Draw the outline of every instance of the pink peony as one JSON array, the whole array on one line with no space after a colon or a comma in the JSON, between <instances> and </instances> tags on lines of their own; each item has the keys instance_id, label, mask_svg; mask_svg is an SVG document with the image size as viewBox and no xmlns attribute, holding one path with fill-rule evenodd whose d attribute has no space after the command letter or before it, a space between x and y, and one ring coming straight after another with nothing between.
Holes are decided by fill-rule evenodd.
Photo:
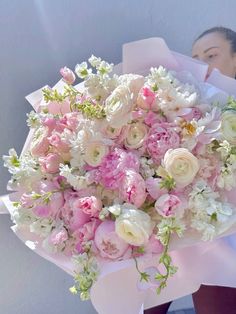
<instances>
[{"instance_id":1,"label":"pink peony","mask_svg":"<svg viewBox=\"0 0 236 314\"><path fill-rule=\"evenodd\" d=\"M115 231L115 222L113 221L107 221L109 220L102 222L97 229L95 233L95 239L94 237L95 244L99 251L101 256L105 258L113 259L118 259L122 257L125 253L128 250L129 246L126 242L119 237Z\"/></svg>"},{"instance_id":2,"label":"pink peony","mask_svg":"<svg viewBox=\"0 0 236 314\"><path fill-rule=\"evenodd\" d=\"M140 165L138 157L134 154L130 152L127 152L121 149L117 148L116 148L104 158L100 166L99 167L99 172L100 176L96 173L97 180L101 180L99 181L107 188L111 189L115 189L119 188L120 184L121 181L124 176L124 173L126 169L133 169L133 170L138 172L139 170L139 165Z\"/></svg>"},{"instance_id":3,"label":"pink peony","mask_svg":"<svg viewBox=\"0 0 236 314\"><path fill-rule=\"evenodd\" d=\"M57 228L53 230L48 239L49 243L53 245L59 245L66 241L68 238L68 234L65 228L61 227L63 228Z\"/></svg>"},{"instance_id":4,"label":"pink peony","mask_svg":"<svg viewBox=\"0 0 236 314\"><path fill-rule=\"evenodd\" d=\"M171 128L166 124L155 124L150 130L146 142L146 146L147 150L151 157L155 162L160 162L160 161L163 157L168 149L175 148L179 147L180 141L179 135Z\"/></svg>"},{"instance_id":5,"label":"pink peony","mask_svg":"<svg viewBox=\"0 0 236 314\"><path fill-rule=\"evenodd\" d=\"M146 115L144 120L145 124L151 127L152 126L155 124L160 123L162 123L166 121L166 118L163 116L159 114L155 113L152 111L148 111Z\"/></svg>"},{"instance_id":6,"label":"pink peony","mask_svg":"<svg viewBox=\"0 0 236 314\"><path fill-rule=\"evenodd\" d=\"M46 173L55 173L59 171L59 166L63 161L63 160L60 155L59 155L55 153L49 153L48 155L44 157L40 157L39 159L39 163L41 167L41 170Z\"/></svg>"},{"instance_id":7,"label":"pink peony","mask_svg":"<svg viewBox=\"0 0 236 314\"><path fill-rule=\"evenodd\" d=\"M67 84L73 84L76 78L75 75L72 70L71 70L65 66L66 67L64 67L60 69L60 73L62 76L64 80Z\"/></svg>"},{"instance_id":8,"label":"pink peony","mask_svg":"<svg viewBox=\"0 0 236 314\"><path fill-rule=\"evenodd\" d=\"M182 216L184 209L183 203L179 197L173 194L164 194L156 201L155 206L156 211L162 216L165 217L171 217Z\"/></svg>"},{"instance_id":9,"label":"pink peony","mask_svg":"<svg viewBox=\"0 0 236 314\"><path fill-rule=\"evenodd\" d=\"M129 203L134 204L138 209L143 204L146 198L146 189L145 182L141 175L133 170L126 170L125 175L122 180L120 186L119 191L119 195L121 199Z\"/></svg>"},{"instance_id":10,"label":"pink peony","mask_svg":"<svg viewBox=\"0 0 236 314\"><path fill-rule=\"evenodd\" d=\"M102 201L94 196L88 196L90 197L85 197L77 199L74 203L73 206L75 206L77 208L82 210L83 212L91 217L98 217L99 213L100 212L102 208Z\"/></svg>"}]
</instances>

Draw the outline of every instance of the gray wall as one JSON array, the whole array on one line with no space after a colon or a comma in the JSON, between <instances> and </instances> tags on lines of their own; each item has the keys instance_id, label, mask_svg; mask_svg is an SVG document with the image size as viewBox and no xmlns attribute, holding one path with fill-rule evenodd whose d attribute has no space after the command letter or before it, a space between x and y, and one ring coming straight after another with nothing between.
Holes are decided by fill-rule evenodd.
<instances>
[{"instance_id":1,"label":"gray wall","mask_svg":"<svg viewBox=\"0 0 236 314\"><path fill-rule=\"evenodd\" d=\"M25 115L32 107L24 100L24 96L46 84L53 85L60 77L58 71L62 66L66 65L73 68L75 64L88 58L92 53L114 63L121 62L121 47L123 43L154 36L161 36L165 38L170 48L186 54L190 53L192 40L202 31L209 27L217 25L223 25L236 29L236 0L118 0L83 0L0 0L0 155L7 153L9 148L15 147L19 154L28 131L25 121ZM8 216L0 216L0 313L9 314L31 314L94 313L90 304L79 302L78 298L71 296L67 291L72 282L70 277L46 261L29 251L14 235L9 229L10 221ZM1 162L0 169L0 194L4 194L7 181L9 177ZM184 306L188 306L191 299L184 299ZM179 302L180 308L183 303Z\"/></svg>"}]
</instances>

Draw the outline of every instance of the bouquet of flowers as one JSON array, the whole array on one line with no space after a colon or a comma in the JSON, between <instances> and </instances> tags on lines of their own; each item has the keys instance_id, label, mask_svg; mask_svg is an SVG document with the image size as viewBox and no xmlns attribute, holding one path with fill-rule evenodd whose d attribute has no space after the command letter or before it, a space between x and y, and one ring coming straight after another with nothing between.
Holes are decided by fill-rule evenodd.
<instances>
[{"instance_id":1,"label":"bouquet of flowers","mask_svg":"<svg viewBox=\"0 0 236 314\"><path fill-rule=\"evenodd\" d=\"M213 85L198 81L189 71L174 71L161 65L152 67L143 76L139 73L116 74L112 65L92 55L87 62L83 62L75 67L75 72L82 82L74 87L75 73L66 67L61 69L62 81L54 88L45 87L41 90L35 111L29 112L27 122L31 132L22 153L19 157L14 149L10 149L8 156L3 156L4 164L12 175L7 188L15 192L13 202L8 204L16 230L22 232L24 241L31 240L35 247L40 246L42 252L52 261L63 258L67 261L67 271L74 274L75 283L71 290L74 294L78 292L83 300L88 300L91 288L99 277L101 266L111 263L127 261L134 264L140 277L139 288L154 287L158 294L168 283L168 278L178 272L169 252L187 239L190 244L201 241L209 241L236 230L236 206L227 195L236 187L236 100L225 93L214 88L214 97L207 97ZM156 255L156 267L140 267L141 261Z\"/></svg>"}]
</instances>

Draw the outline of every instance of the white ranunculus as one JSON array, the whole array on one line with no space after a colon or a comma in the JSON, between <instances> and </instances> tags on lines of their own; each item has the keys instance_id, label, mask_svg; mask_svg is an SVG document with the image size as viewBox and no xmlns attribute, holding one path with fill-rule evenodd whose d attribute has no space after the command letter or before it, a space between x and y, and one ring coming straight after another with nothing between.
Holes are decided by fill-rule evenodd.
<instances>
[{"instance_id":1,"label":"white ranunculus","mask_svg":"<svg viewBox=\"0 0 236 314\"><path fill-rule=\"evenodd\" d=\"M125 145L127 148L136 149L141 147L142 146L147 134L147 127L142 123L141 123L137 122L139 123L134 123L129 126L129 127L125 141Z\"/></svg>"},{"instance_id":2,"label":"white ranunculus","mask_svg":"<svg viewBox=\"0 0 236 314\"><path fill-rule=\"evenodd\" d=\"M89 142L85 149L84 160L86 162L91 166L95 167L99 166L103 158L108 152L108 148L106 145L99 141Z\"/></svg>"},{"instance_id":3,"label":"white ranunculus","mask_svg":"<svg viewBox=\"0 0 236 314\"><path fill-rule=\"evenodd\" d=\"M183 148L178 148L176 149L169 149L165 154L164 158L163 165L165 169L169 174L169 175L173 177L177 185L177 186L184 187L190 184L193 180L197 173L199 169L199 163L197 158L190 152L187 149Z\"/></svg>"},{"instance_id":4,"label":"white ranunculus","mask_svg":"<svg viewBox=\"0 0 236 314\"><path fill-rule=\"evenodd\" d=\"M133 99L132 94L129 89L126 85L119 85L106 100L105 105L106 118L109 123L112 127L117 128L121 127L127 124L127 123L131 118L131 112L133 108Z\"/></svg>"},{"instance_id":5,"label":"white ranunculus","mask_svg":"<svg viewBox=\"0 0 236 314\"><path fill-rule=\"evenodd\" d=\"M130 208L126 208L122 213L116 220L115 224L116 228L116 233L124 240L131 245L140 246L146 244L149 238L152 233L153 227L150 216L146 213L140 210L135 209L135 207L130 204Z\"/></svg>"},{"instance_id":6,"label":"white ranunculus","mask_svg":"<svg viewBox=\"0 0 236 314\"><path fill-rule=\"evenodd\" d=\"M222 114L222 126L221 124L222 133L225 139L231 144L236 145L236 111L230 111L232 110L228 111L227 111Z\"/></svg>"}]
</instances>

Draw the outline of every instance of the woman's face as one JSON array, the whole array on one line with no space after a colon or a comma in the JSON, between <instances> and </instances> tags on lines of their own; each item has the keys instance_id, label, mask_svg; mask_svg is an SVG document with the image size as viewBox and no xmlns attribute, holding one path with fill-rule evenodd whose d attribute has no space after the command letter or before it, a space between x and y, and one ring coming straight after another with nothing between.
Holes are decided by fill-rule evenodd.
<instances>
[{"instance_id":1,"label":"woman's face","mask_svg":"<svg viewBox=\"0 0 236 314\"><path fill-rule=\"evenodd\" d=\"M216 68L223 74L230 77L235 78L236 72L236 53L233 53L231 49L231 45L229 41L225 39L223 35L219 33L215 32L205 35L199 39L193 44L192 51L192 57L207 63L209 67L206 79L207 79L213 69Z\"/></svg>"}]
</instances>

